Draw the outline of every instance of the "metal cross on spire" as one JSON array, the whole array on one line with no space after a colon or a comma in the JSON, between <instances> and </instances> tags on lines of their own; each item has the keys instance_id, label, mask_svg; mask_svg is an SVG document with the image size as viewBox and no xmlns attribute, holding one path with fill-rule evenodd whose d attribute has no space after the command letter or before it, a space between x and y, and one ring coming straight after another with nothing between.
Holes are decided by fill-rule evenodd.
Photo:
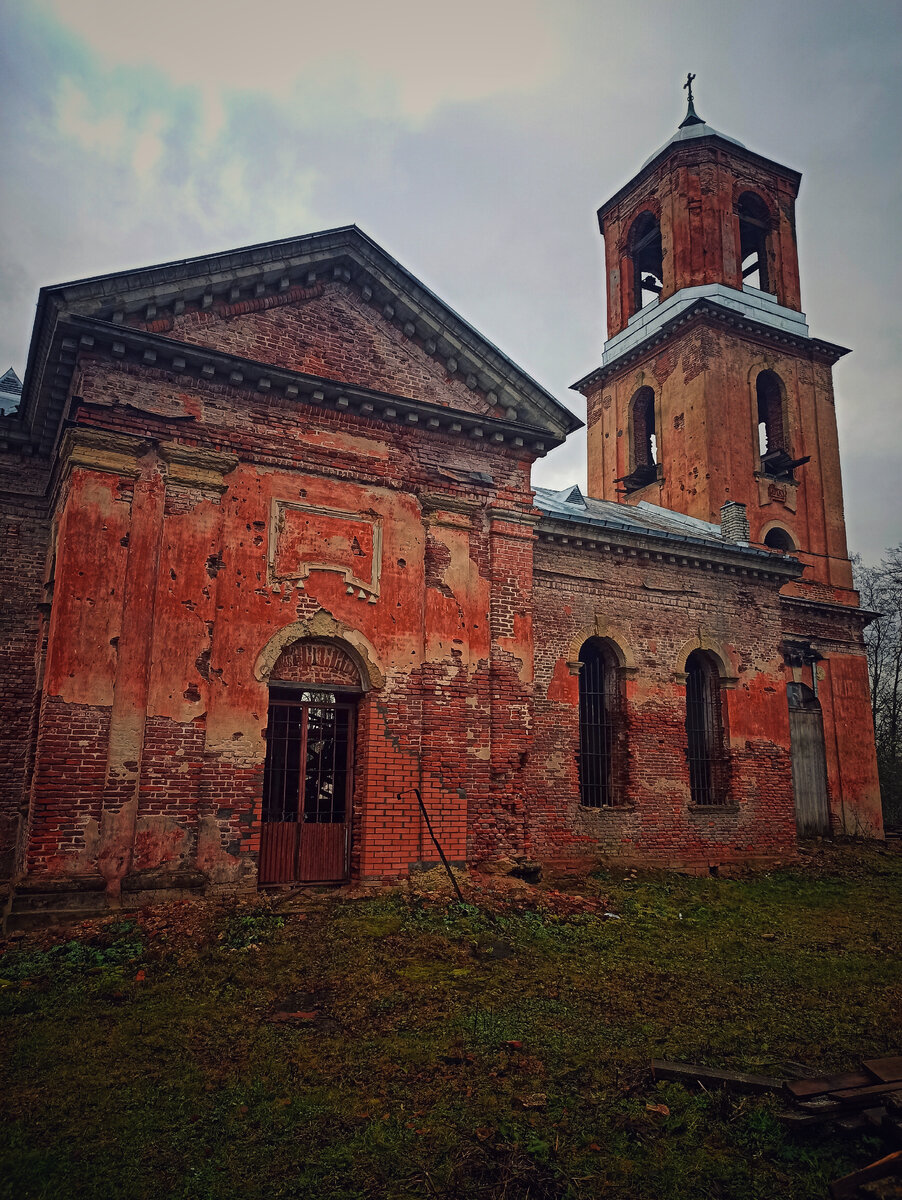
<instances>
[{"instance_id":1,"label":"metal cross on spire","mask_svg":"<svg viewBox=\"0 0 902 1200\"><path fill-rule=\"evenodd\" d=\"M683 87L688 93L688 104L687 115L681 123L679 127L680 128L697 124L704 124L703 119L699 117L695 111L692 84L696 77L696 75L690 72L687 75L687 79Z\"/></svg>"}]
</instances>

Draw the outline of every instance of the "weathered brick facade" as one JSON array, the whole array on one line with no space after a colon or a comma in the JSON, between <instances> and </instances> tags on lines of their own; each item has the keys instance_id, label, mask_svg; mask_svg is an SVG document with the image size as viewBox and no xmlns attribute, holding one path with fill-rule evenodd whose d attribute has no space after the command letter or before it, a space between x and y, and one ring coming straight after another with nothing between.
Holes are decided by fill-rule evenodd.
<instances>
[{"instance_id":1,"label":"weathered brick facade","mask_svg":"<svg viewBox=\"0 0 902 1200\"><path fill-rule=\"evenodd\" d=\"M747 510L757 539L762 518L748 490L727 483L756 470L751 449L725 459L696 486L696 466L714 444L718 397L751 353L748 336L701 324L588 382L591 490L599 497L533 492L531 465L579 422L355 228L48 290L42 293L21 414L2 420L2 509L5 522L0 836L16 881L14 912L53 907L60 891L114 904L201 889L255 887L336 826L343 878L393 879L437 858L416 792L448 857L459 862L524 857L582 866L604 856L701 868L792 857L796 841L787 681L819 683L825 724L834 734L826 762L832 808L840 827L875 832L868 751L841 737L834 713L866 694L859 624L851 623L838 481L797 495L801 562L736 540ZM579 687L586 644L602 648L616 676L616 801L592 808L580 788L587 746ZM620 449L624 408L637 385L655 389L660 451L672 456L654 484L656 506L626 507L605 489L630 468ZM713 673L715 803L699 802L688 759L690 665L701 653ZM808 358L798 369L809 398L790 410L789 427L823 442L830 372ZM351 713L347 804L332 715L335 702ZM807 564L826 554L840 565L828 571L813 605ZM722 531L711 505L738 501Z\"/></svg>"},{"instance_id":2,"label":"weathered brick facade","mask_svg":"<svg viewBox=\"0 0 902 1200\"><path fill-rule=\"evenodd\" d=\"M756 563L742 568L725 556L702 562L652 544L640 549L626 539L604 539L591 549L558 532L543 535L536 550L534 619L545 634L536 647L535 760L534 799L530 809L530 841L536 858L565 860L600 852L630 861L695 867L787 858L795 849L788 719L780 642L779 580ZM590 637L611 642L621 663L624 693L623 776L619 806L596 809L581 807L578 773L579 736L571 715L578 704L578 649ZM723 805L706 808L692 803L686 754L684 662L696 647L715 654L720 664L729 778Z\"/></svg>"},{"instance_id":3,"label":"weathered brick facade","mask_svg":"<svg viewBox=\"0 0 902 1200\"><path fill-rule=\"evenodd\" d=\"M881 834L882 818L862 630L869 618L859 611L846 541L832 366L847 350L811 337L802 311L795 232L795 202L801 176L707 127L690 116L676 136L645 164L638 174L599 210L599 224L605 241L609 339L602 367L577 384L588 399L589 495L636 504L645 501L707 521L715 521L726 500L746 506L751 544L792 550L803 566L802 576L784 584L781 621L788 677L810 689L820 710L832 826L850 833ZM635 471L648 443L644 403L637 421L634 397L652 392L658 467L652 480ZM641 304L635 281L637 267L659 275L656 300ZM646 230L652 217L661 238L653 255L636 251L633 230Z\"/></svg>"},{"instance_id":4,"label":"weathered brick facade","mask_svg":"<svg viewBox=\"0 0 902 1200\"><path fill-rule=\"evenodd\" d=\"M46 463L39 462L11 446L0 457L0 645L0 878L8 878L14 867L15 850L23 832L27 811L28 776L32 751L43 625L44 577L49 541L49 527L43 495L49 473Z\"/></svg>"}]
</instances>

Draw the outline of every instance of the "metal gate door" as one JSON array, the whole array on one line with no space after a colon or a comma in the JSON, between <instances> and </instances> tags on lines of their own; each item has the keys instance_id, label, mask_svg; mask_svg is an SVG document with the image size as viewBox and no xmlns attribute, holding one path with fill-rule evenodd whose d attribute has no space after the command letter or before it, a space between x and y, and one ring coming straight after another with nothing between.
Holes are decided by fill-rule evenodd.
<instances>
[{"instance_id":1,"label":"metal gate door","mask_svg":"<svg viewBox=\"0 0 902 1200\"><path fill-rule=\"evenodd\" d=\"M802 683L790 683L787 688L789 704L792 770L797 830L801 836L828 836L831 830L822 716L820 705L813 691Z\"/></svg>"},{"instance_id":2,"label":"metal gate door","mask_svg":"<svg viewBox=\"0 0 902 1200\"><path fill-rule=\"evenodd\" d=\"M353 704L330 691L286 690L272 691L268 723L260 855L258 874L259 883L312 882L339 882L347 877L352 776Z\"/></svg>"}]
</instances>

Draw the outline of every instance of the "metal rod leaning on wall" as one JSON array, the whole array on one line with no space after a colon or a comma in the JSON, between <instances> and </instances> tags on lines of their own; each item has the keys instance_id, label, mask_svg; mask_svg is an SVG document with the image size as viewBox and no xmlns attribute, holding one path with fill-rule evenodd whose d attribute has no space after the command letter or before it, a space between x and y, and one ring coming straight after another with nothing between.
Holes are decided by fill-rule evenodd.
<instances>
[{"instance_id":1,"label":"metal rod leaning on wall","mask_svg":"<svg viewBox=\"0 0 902 1200\"><path fill-rule=\"evenodd\" d=\"M462 893L441 845L434 832L419 788L415 787L411 787L415 794L429 833L444 866L458 899L461 904L465 903ZM403 794L399 792L397 796L399 803L403 801Z\"/></svg>"}]
</instances>

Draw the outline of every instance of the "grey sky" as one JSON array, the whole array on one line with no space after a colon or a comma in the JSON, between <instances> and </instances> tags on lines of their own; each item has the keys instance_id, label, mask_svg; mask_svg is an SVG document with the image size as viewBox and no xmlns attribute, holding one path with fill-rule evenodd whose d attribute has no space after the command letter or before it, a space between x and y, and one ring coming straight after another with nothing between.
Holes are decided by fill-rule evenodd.
<instances>
[{"instance_id":1,"label":"grey sky","mask_svg":"<svg viewBox=\"0 0 902 1200\"><path fill-rule=\"evenodd\" d=\"M902 537L899 489L902 268L900 262L902 3L865 0L682 0L457 0L453 6L421 0L333 0L328 8L317 0L158 0L151 6L127 0L0 0L0 96L3 108L3 244L0 253L0 374L12 363L21 374L39 286L355 222L582 417L585 405L567 386L599 363L604 333L602 249L594 212L675 129L683 114L685 71L695 71L697 109L714 127L805 173L798 211L803 303L813 334L855 349L835 370L850 546L872 561ZM550 487L585 478L584 439L578 435L537 466L535 482Z\"/></svg>"}]
</instances>

